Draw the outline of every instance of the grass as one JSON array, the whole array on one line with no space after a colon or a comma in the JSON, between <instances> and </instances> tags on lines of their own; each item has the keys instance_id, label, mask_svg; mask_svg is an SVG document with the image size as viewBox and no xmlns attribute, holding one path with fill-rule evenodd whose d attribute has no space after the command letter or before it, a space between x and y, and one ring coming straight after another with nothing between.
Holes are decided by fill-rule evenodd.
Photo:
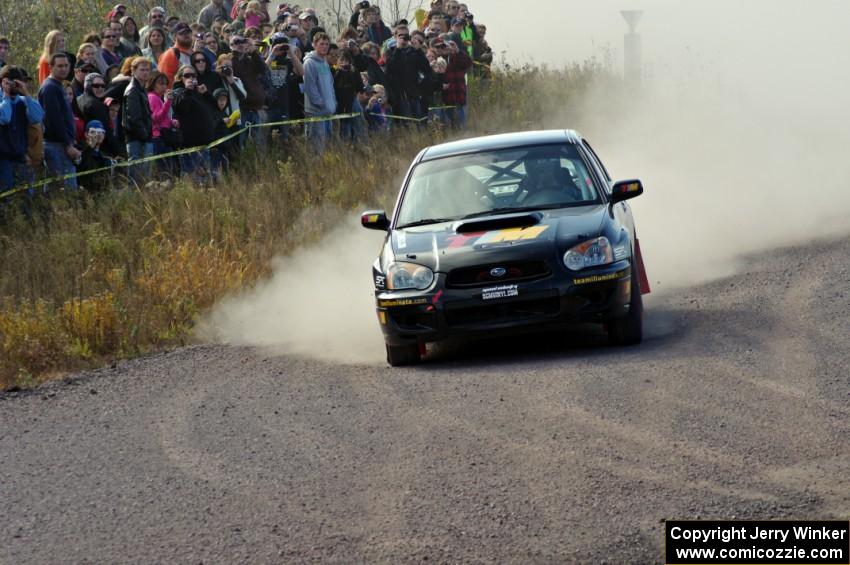
<instances>
[{"instance_id":1,"label":"grass","mask_svg":"<svg viewBox=\"0 0 850 565\"><path fill-rule=\"evenodd\" d=\"M190 343L195 322L218 299L268 276L272 259L316 239L329 227L321 215L313 214L309 222L299 221L308 210L330 206L346 211L361 205L391 209L400 180L411 160L423 146L446 140L449 134L437 128L398 130L358 147L335 147L319 158L308 154L300 142L285 146L273 145L264 153L247 150L220 184L207 188L180 180L167 190L115 190L92 201L53 199L49 221L28 221L6 202L6 220L0 230L0 320L0 389L31 387L68 371L96 367L109 361ZM464 135L566 125L551 123L550 113L578 102L590 82L615 79L600 65L588 64L557 71L530 67L499 72L485 86L473 79L470 128Z\"/></svg>"}]
</instances>

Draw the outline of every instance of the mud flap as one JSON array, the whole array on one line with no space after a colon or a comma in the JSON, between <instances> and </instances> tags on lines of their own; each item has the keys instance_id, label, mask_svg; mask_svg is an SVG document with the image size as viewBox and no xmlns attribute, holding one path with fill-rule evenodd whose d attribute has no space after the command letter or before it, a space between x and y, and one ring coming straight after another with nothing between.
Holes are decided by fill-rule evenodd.
<instances>
[{"instance_id":1,"label":"mud flap","mask_svg":"<svg viewBox=\"0 0 850 565\"><path fill-rule=\"evenodd\" d=\"M635 244L635 249L637 262L638 276L641 292L641 294L648 294L651 292L650 285L646 272L640 248L639 239L636 239Z\"/></svg>"}]
</instances>

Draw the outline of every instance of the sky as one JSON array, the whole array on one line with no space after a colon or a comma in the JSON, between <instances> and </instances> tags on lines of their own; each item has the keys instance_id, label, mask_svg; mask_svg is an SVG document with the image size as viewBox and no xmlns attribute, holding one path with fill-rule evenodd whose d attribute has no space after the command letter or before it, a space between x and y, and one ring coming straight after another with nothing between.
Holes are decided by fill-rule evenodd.
<instances>
[{"instance_id":1,"label":"sky","mask_svg":"<svg viewBox=\"0 0 850 565\"><path fill-rule=\"evenodd\" d=\"M615 53L618 65L622 64L623 35L628 29L619 11L640 9L645 12L637 30L642 38L646 70L652 76L690 72L707 67L715 72L748 73L756 69L760 77L770 76L769 86L774 88L779 80L810 81L815 78L818 86L826 85L837 64L850 68L848 28L850 21L850 2L839 0L535 0L522 3L505 0L471 0L469 4L477 21L487 24L490 44L505 59L512 62L530 60L557 66L602 55L607 48ZM521 16L517 16L517 5L523 6Z\"/></svg>"}]
</instances>

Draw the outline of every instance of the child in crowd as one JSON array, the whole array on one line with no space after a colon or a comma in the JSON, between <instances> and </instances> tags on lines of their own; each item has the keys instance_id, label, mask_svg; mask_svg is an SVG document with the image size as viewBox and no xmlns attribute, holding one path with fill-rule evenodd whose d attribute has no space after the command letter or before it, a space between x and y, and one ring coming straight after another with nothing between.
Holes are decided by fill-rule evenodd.
<instances>
[{"instance_id":1,"label":"child in crowd","mask_svg":"<svg viewBox=\"0 0 850 565\"><path fill-rule=\"evenodd\" d=\"M100 192L109 188L114 161L103 154L101 148L106 136L105 124L97 120L92 120L85 125L85 140L77 145L82 154L76 170L81 173L110 167L108 169L81 177L80 185L93 192Z\"/></svg>"}]
</instances>

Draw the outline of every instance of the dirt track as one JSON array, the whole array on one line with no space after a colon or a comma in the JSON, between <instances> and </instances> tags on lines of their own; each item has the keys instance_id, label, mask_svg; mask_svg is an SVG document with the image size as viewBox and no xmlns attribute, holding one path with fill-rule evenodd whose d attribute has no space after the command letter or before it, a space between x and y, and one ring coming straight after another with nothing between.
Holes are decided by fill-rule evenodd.
<instances>
[{"instance_id":1,"label":"dirt track","mask_svg":"<svg viewBox=\"0 0 850 565\"><path fill-rule=\"evenodd\" d=\"M0 396L0 562L12 564L56 562L388 562L561 562L651 563L661 560L662 518L800 517L848 519L850 504L850 240L776 252L751 261L747 273L670 295L654 295L648 314L649 337L641 347L618 350L600 346L601 334L539 337L441 348L426 366L395 371L383 366L338 366L220 346L195 347L131 362L31 392Z\"/></svg>"}]
</instances>

